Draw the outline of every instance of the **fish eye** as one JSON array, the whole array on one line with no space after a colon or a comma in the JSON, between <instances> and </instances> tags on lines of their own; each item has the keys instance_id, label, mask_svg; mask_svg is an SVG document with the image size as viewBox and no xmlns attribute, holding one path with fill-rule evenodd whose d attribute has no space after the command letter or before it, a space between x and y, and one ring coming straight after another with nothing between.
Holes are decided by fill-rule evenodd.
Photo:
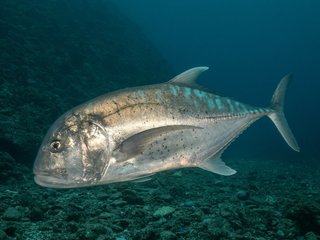
<instances>
[{"instance_id":1,"label":"fish eye","mask_svg":"<svg viewBox=\"0 0 320 240\"><path fill-rule=\"evenodd\" d=\"M58 140L53 140L50 145L51 150L52 152L56 152L60 150L61 146L61 142Z\"/></svg>"}]
</instances>

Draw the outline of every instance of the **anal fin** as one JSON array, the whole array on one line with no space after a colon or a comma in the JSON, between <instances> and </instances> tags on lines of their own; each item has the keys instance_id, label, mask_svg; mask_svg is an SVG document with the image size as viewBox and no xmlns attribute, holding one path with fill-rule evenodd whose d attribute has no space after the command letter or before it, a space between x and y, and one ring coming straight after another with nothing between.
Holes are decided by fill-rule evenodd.
<instances>
[{"instance_id":1,"label":"anal fin","mask_svg":"<svg viewBox=\"0 0 320 240\"><path fill-rule=\"evenodd\" d=\"M226 165L225 162L222 161L220 157L216 157L214 158L208 159L200 164L199 163L198 167L211 172L221 175L228 176L232 175L236 173L236 170L233 169Z\"/></svg>"}]
</instances>

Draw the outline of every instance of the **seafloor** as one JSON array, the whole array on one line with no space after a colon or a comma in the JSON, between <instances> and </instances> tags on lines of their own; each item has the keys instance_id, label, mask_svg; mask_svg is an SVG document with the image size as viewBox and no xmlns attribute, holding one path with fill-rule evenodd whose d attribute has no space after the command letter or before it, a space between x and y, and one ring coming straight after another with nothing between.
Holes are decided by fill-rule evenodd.
<instances>
[{"instance_id":1,"label":"seafloor","mask_svg":"<svg viewBox=\"0 0 320 240\"><path fill-rule=\"evenodd\" d=\"M320 169L318 165L307 162L273 161L272 159L263 161L246 159L237 162L230 160L229 163L239 171L235 176L223 177L196 169L186 169L160 173L147 182L139 183L127 182L89 188L66 190L56 190L39 187L34 182L30 170L16 163L7 155L0 155L1 174L0 197L0 239L46 240L65 239L84 239L91 240L116 239L120 240L129 239L253 239L263 240L272 239L303 239L314 240L320 237L320 179L319 181Z\"/></svg>"}]
</instances>

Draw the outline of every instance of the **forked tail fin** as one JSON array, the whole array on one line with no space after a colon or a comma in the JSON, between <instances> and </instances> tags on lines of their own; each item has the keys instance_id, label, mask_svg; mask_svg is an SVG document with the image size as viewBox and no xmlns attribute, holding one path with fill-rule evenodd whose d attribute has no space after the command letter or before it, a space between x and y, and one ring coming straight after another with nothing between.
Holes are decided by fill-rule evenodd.
<instances>
[{"instance_id":1,"label":"forked tail fin","mask_svg":"<svg viewBox=\"0 0 320 240\"><path fill-rule=\"evenodd\" d=\"M293 76L289 74L282 78L275 91L272 97L270 108L273 110L268 116L273 122L289 146L294 150L298 152L300 151L298 144L288 124L283 111L285 98L288 84L291 80Z\"/></svg>"}]
</instances>

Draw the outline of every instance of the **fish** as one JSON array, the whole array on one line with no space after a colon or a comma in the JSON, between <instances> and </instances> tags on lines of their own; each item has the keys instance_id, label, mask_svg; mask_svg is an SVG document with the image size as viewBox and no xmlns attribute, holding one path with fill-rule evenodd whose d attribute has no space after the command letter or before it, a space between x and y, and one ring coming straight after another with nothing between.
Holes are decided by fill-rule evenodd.
<instances>
[{"instance_id":1,"label":"fish","mask_svg":"<svg viewBox=\"0 0 320 240\"><path fill-rule=\"evenodd\" d=\"M299 146L287 122L283 110L287 87L292 78L290 74L283 77L277 87L272 97L269 107L256 107L242 103L231 98L218 95L199 85L196 80L208 67L203 66L190 69L163 83L123 89L103 95L75 107L64 114L55 121L48 131L39 149L33 168L35 182L41 186L53 188L71 188L86 187L126 181L143 181L151 179L153 174L173 169L196 167L221 175L227 176L234 175L237 171L226 165L221 156L225 149L246 129L257 120L265 116L270 118L289 146L294 150L299 152Z\"/></svg>"}]
</instances>

